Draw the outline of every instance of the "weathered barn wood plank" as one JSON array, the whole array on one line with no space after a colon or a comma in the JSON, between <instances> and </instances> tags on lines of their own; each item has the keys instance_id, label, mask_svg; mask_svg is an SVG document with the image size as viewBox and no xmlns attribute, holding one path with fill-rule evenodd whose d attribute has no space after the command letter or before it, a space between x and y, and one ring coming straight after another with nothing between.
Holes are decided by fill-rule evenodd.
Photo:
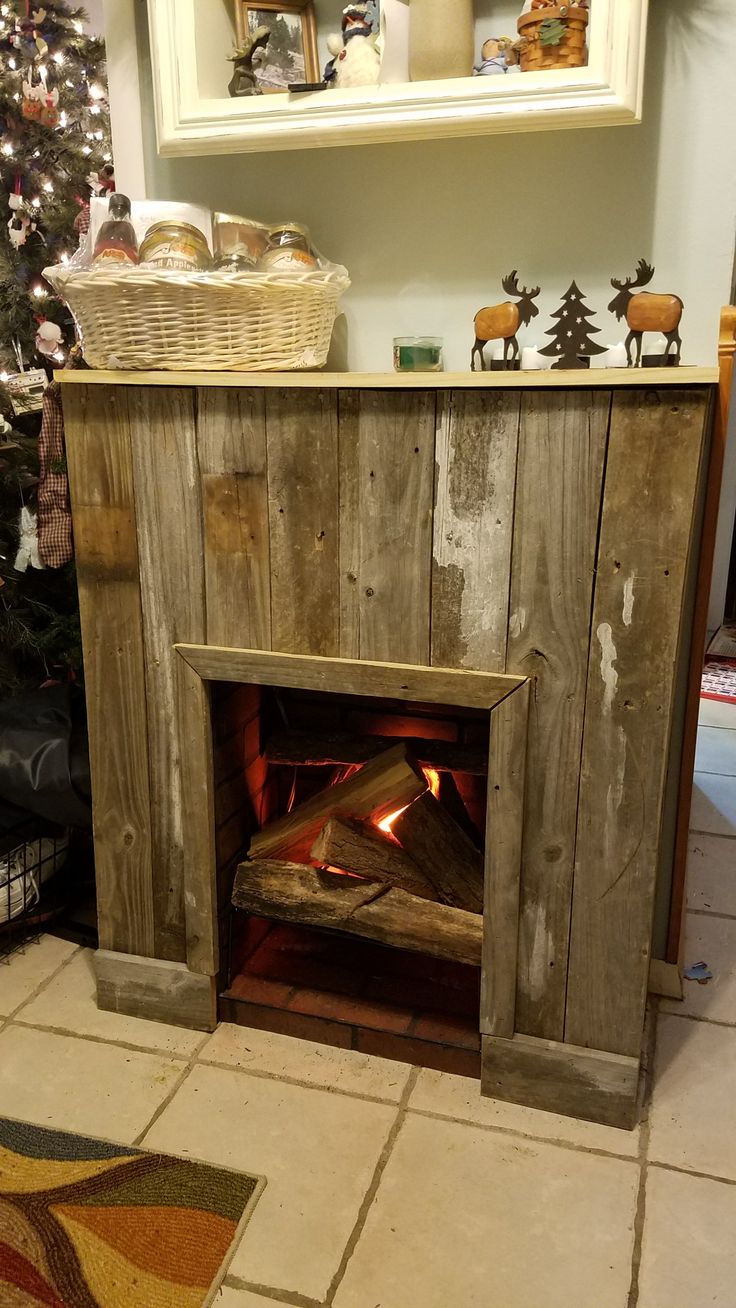
<instances>
[{"instance_id":1,"label":"weathered barn wood plank","mask_svg":"<svg viewBox=\"0 0 736 1308\"><path fill-rule=\"evenodd\" d=\"M340 570L342 627L340 652L345 656L428 665L430 650L431 553L435 422L435 398L428 392L365 392L340 397Z\"/></svg>"},{"instance_id":2,"label":"weathered barn wood plank","mask_svg":"<svg viewBox=\"0 0 736 1308\"><path fill-rule=\"evenodd\" d=\"M480 1016L480 1027L483 1034L510 1037L514 1034L515 1020L525 783L530 692L528 682L497 706L491 715L485 867L485 924Z\"/></svg>"},{"instance_id":3,"label":"weathered barn wood plank","mask_svg":"<svg viewBox=\"0 0 736 1308\"><path fill-rule=\"evenodd\" d=\"M597 572L583 744L565 1037L570 1042L633 1057L639 1054L649 967L653 901L686 572L693 544L693 524L709 400L705 390L617 393L613 406Z\"/></svg>"},{"instance_id":4,"label":"weathered barn wood plank","mask_svg":"<svg viewBox=\"0 0 736 1308\"><path fill-rule=\"evenodd\" d=\"M589 645L592 592L610 402L610 392L562 392L551 394L525 393L522 404L512 568L511 607L507 670L532 677L528 767L526 787L516 1031L561 1041L563 1030L580 756Z\"/></svg>"},{"instance_id":5,"label":"weathered barn wood plank","mask_svg":"<svg viewBox=\"0 0 736 1308\"><path fill-rule=\"evenodd\" d=\"M191 842L185 835L185 812L183 802L181 725L184 708L179 678L184 666L173 650L177 641L205 639L205 609L201 506L193 389L137 389L129 391L130 428L134 479L145 658L151 798L156 955L181 962L186 958L184 885L186 856Z\"/></svg>"},{"instance_id":6,"label":"weathered barn wood plank","mask_svg":"<svg viewBox=\"0 0 736 1308\"><path fill-rule=\"evenodd\" d=\"M187 962L191 971L215 975L219 968L218 898L218 870L216 866L214 757L210 689L184 660L176 656L175 678L181 758L182 829L184 842L183 867L184 912Z\"/></svg>"},{"instance_id":7,"label":"weathered barn wood plank","mask_svg":"<svg viewBox=\"0 0 736 1308\"><path fill-rule=\"evenodd\" d=\"M102 1010L165 1023L200 1031L213 1031L217 1025L217 998L214 977L198 975L188 970L184 964L152 958L141 958L101 949L94 956L98 1006Z\"/></svg>"},{"instance_id":8,"label":"weathered barn wood plank","mask_svg":"<svg viewBox=\"0 0 736 1308\"><path fill-rule=\"evenodd\" d=\"M516 1035L512 1039L484 1036L482 1043L483 1060L481 1078L482 1093L492 1098L524 1105L543 1111L581 1118L621 1129L632 1129L636 1122L638 1102L639 1060L557 1042Z\"/></svg>"},{"instance_id":9,"label":"weathered barn wood plank","mask_svg":"<svg viewBox=\"0 0 736 1308\"><path fill-rule=\"evenodd\" d=\"M336 392L327 390L304 392L273 390L266 395L266 422L271 569L271 645L276 651L333 656L339 655L338 425Z\"/></svg>"},{"instance_id":10,"label":"weathered barn wood plank","mask_svg":"<svg viewBox=\"0 0 736 1308\"><path fill-rule=\"evenodd\" d=\"M438 666L502 671L505 666L509 607L510 573L520 409L520 392L453 391L450 395L438 394L436 478L432 590L432 663Z\"/></svg>"},{"instance_id":11,"label":"weathered barn wood plank","mask_svg":"<svg viewBox=\"0 0 736 1308\"><path fill-rule=\"evenodd\" d=\"M223 649L213 646L182 644L179 648L183 657L206 679L281 686L312 691L332 691L347 695L422 702L471 708L490 709L523 683L524 677L491 673L464 672L450 669L436 669L358 660L324 658L273 652Z\"/></svg>"},{"instance_id":12,"label":"weathered barn wood plank","mask_svg":"<svg viewBox=\"0 0 736 1308\"><path fill-rule=\"evenodd\" d=\"M77 387L63 394L68 463L74 516L76 558L83 643L93 797L96 876L100 947L149 957L155 951L146 691L127 390Z\"/></svg>"},{"instance_id":13,"label":"weathered barn wood plank","mask_svg":"<svg viewBox=\"0 0 736 1308\"><path fill-rule=\"evenodd\" d=\"M214 644L269 649L271 645L271 590L265 411L265 397L263 391L201 388L198 393L197 437L202 486L207 607L207 640Z\"/></svg>"}]
</instances>

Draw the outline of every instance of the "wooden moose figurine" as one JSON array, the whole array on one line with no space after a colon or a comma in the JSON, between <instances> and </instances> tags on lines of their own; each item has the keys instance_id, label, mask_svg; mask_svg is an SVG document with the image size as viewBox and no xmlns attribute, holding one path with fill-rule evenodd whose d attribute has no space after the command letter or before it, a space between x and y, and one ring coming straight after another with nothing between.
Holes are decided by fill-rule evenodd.
<instances>
[{"instance_id":1,"label":"wooden moose figurine","mask_svg":"<svg viewBox=\"0 0 736 1308\"><path fill-rule=\"evenodd\" d=\"M644 332L658 332L666 337L665 363L669 363L671 349L675 347L675 366L680 365L682 345L679 329L684 307L683 300L672 294L664 295L645 292L633 293L640 287L648 285L654 276L654 268L641 258L634 277L625 281L611 279L611 284L620 293L610 302L609 309L619 319L625 318L630 331L626 341L628 365L632 366L631 345L636 341L636 357L633 366L641 367Z\"/></svg>"},{"instance_id":2,"label":"wooden moose figurine","mask_svg":"<svg viewBox=\"0 0 736 1308\"><path fill-rule=\"evenodd\" d=\"M531 290L519 287L517 269L513 271L501 281L503 288L508 294L519 297L516 302L508 301L492 307L487 307L479 311L474 320L476 338L471 355L471 370L475 371L476 353L480 358L481 370L485 370L484 347L491 341L504 340L503 364L506 369L520 353L517 334L521 326L526 325L540 312L534 301L540 294L541 288L537 287Z\"/></svg>"}]
</instances>

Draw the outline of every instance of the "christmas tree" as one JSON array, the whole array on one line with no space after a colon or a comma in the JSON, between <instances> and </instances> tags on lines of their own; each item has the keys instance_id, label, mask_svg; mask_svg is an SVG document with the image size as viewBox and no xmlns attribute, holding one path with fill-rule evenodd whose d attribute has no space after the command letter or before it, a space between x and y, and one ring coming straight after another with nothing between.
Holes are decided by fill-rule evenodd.
<instances>
[{"instance_id":1,"label":"christmas tree","mask_svg":"<svg viewBox=\"0 0 736 1308\"><path fill-rule=\"evenodd\" d=\"M574 281L563 297L562 305L552 316L558 323L545 333L553 338L552 342L539 352L543 355L555 358L556 362L552 365L552 369L576 369L586 365L580 361L583 357L605 353L605 349L591 340L591 334L600 332L600 328L591 326L589 321L594 317L594 312L586 306L583 295Z\"/></svg>"},{"instance_id":2,"label":"christmas tree","mask_svg":"<svg viewBox=\"0 0 736 1308\"><path fill-rule=\"evenodd\" d=\"M75 339L71 316L42 277L45 266L71 259L89 222L89 197L113 186L103 42L85 33L86 12L63 2L32 6L29 0L0 0L0 187L5 196L6 219L0 222L0 411L0 610L0 695L38 685L50 676L65 676L81 667L74 565L38 570L33 555L24 557L27 571L17 569L21 511L34 511L39 475L40 406L19 404L15 387L18 374L41 367L50 378L52 368L64 365ZM57 458L50 469L56 477L64 472L63 463Z\"/></svg>"},{"instance_id":3,"label":"christmas tree","mask_svg":"<svg viewBox=\"0 0 736 1308\"><path fill-rule=\"evenodd\" d=\"M104 67L104 42L85 33L86 12L60 2L32 8L28 0L6 0L0 4L0 184L8 206L8 219L0 224L0 369L10 372L41 364L50 356L60 365L74 339L70 316L42 278L44 266L71 258L75 250L91 192L107 189L111 162ZM36 337L44 320L57 325L62 337L52 330L41 336L42 351L37 350Z\"/></svg>"}]
</instances>

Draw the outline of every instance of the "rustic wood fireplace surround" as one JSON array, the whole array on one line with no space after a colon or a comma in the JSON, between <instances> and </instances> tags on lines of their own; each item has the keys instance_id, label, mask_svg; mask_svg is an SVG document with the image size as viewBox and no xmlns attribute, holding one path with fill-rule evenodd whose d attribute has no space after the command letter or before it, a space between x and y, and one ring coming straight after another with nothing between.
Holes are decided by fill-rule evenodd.
<instances>
[{"instance_id":1,"label":"rustic wood fireplace surround","mask_svg":"<svg viewBox=\"0 0 736 1308\"><path fill-rule=\"evenodd\" d=\"M231 894L257 916L280 916L257 905L245 856L263 837L245 819L254 768L268 774L257 715L242 778L224 784L215 711L232 693L343 696L428 714L436 705L488 724L484 913L476 917L444 897L429 906L437 929L432 954L452 958L457 935L478 941L482 1093L626 1127L635 1121L655 890L668 871L665 812L672 803L706 468L714 371L684 370L450 377L266 376L72 373L62 376L82 615L94 793L100 946L96 959L99 1006L207 1030L215 1026ZM427 902L381 886L361 916L363 934L407 949ZM308 842L299 876L282 884L314 886L332 913L342 884L361 899L360 882L308 868Z\"/></svg>"}]
</instances>

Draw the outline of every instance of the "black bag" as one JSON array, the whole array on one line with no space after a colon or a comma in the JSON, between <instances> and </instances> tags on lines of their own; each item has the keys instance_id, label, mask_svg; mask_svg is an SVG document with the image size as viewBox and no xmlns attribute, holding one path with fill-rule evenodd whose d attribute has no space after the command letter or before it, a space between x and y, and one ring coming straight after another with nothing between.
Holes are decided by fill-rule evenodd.
<instances>
[{"instance_id":1,"label":"black bag","mask_svg":"<svg viewBox=\"0 0 736 1308\"><path fill-rule=\"evenodd\" d=\"M69 685L57 685L0 703L0 832L8 831L30 815L64 827L90 828L92 819L89 763L84 698L80 688Z\"/></svg>"}]
</instances>

